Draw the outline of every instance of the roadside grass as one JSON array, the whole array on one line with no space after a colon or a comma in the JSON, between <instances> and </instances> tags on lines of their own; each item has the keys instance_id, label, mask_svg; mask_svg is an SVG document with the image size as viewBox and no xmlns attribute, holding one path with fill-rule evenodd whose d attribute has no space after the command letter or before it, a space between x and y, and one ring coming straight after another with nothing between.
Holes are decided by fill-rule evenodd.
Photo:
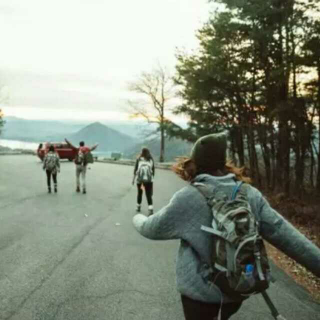
<instances>
[{"instance_id":1,"label":"roadside grass","mask_svg":"<svg viewBox=\"0 0 320 320\"><path fill-rule=\"evenodd\" d=\"M267 198L272 206L297 228L304 235L320 248L320 197L308 196L303 199L287 198L282 194L273 195L269 194ZM276 265L285 271L289 275L299 284L305 288L316 301L320 303L320 279L318 278L308 271L302 266L290 258L271 245L267 243L267 247L268 253Z\"/></svg>"}]
</instances>

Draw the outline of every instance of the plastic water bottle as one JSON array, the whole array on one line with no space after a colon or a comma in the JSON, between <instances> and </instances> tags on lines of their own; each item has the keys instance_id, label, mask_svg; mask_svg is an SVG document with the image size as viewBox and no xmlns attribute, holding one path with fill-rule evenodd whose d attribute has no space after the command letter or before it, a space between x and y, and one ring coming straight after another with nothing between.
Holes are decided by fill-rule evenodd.
<instances>
[{"instance_id":1,"label":"plastic water bottle","mask_svg":"<svg viewBox=\"0 0 320 320\"><path fill-rule=\"evenodd\" d=\"M254 265L250 264L248 264L247 266L246 264L245 271L245 276L247 283L249 287L249 288L253 288L253 287L255 284L255 280L253 274L254 269Z\"/></svg>"},{"instance_id":2,"label":"plastic water bottle","mask_svg":"<svg viewBox=\"0 0 320 320\"><path fill-rule=\"evenodd\" d=\"M254 266L251 264L247 264L245 268L245 273L247 276L251 276L253 274Z\"/></svg>"}]
</instances>

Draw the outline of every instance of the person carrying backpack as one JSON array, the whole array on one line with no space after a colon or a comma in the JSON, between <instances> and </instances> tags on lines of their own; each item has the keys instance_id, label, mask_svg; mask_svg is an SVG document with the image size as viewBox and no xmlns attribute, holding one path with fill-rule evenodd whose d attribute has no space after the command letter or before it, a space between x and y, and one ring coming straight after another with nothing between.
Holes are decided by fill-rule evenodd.
<instances>
[{"instance_id":1,"label":"person carrying backpack","mask_svg":"<svg viewBox=\"0 0 320 320\"><path fill-rule=\"evenodd\" d=\"M271 207L261 192L249 184L251 180L243 175L243 170L235 167L226 160L227 139L225 134L212 134L200 138L192 148L191 157L179 161L173 168L175 173L190 184L174 194L168 205L149 218L139 214L134 215L133 223L138 232L146 238L157 240L181 239L176 266L177 289L180 293L184 314L186 320L228 319L240 309L243 301L253 294L261 292L276 319L285 319L280 316L266 292L271 278L268 259L262 240L263 238L320 278L320 250Z\"/></svg>"},{"instance_id":2,"label":"person carrying backpack","mask_svg":"<svg viewBox=\"0 0 320 320\"><path fill-rule=\"evenodd\" d=\"M148 206L148 214L151 215L153 214L153 180L155 173L154 161L149 149L143 147L141 153L136 161L134 169L134 176L132 184L134 184L136 178L137 186L137 204L136 211L139 212L141 211L141 206L143 194L143 189L145 190Z\"/></svg>"},{"instance_id":3,"label":"person carrying backpack","mask_svg":"<svg viewBox=\"0 0 320 320\"><path fill-rule=\"evenodd\" d=\"M47 178L48 193L51 193L51 176L52 176L54 184L54 192L57 193L57 173L60 172L60 160L58 154L56 153L53 145L50 145L48 152L45 156L43 162L43 170L47 171L46 172Z\"/></svg>"},{"instance_id":4,"label":"person carrying backpack","mask_svg":"<svg viewBox=\"0 0 320 320\"><path fill-rule=\"evenodd\" d=\"M76 151L77 154L74 160L74 162L76 166L76 192L80 192L81 183L82 181L82 193L86 195L86 179L87 165L94 162L93 157L91 151L95 150L97 148L98 144L97 144L92 147L85 146L84 140L79 143L79 148L77 148L70 143L67 139L65 139L66 143L72 148Z\"/></svg>"}]
</instances>

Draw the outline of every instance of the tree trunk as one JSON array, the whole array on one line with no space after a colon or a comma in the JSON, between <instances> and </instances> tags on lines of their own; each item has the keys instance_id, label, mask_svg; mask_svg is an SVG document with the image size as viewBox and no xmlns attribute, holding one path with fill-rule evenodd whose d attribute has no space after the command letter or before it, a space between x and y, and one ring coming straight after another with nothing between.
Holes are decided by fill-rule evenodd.
<instances>
[{"instance_id":1,"label":"tree trunk","mask_svg":"<svg viewBox=\"0 0 320 320\"><path fill-rule=\"evenodd\" d=\"M162 115L161 119L160 128L161 133L160 144L160 155L159 162L164 162L165 145L164 122L164 118Z\"/></svg>"},{"instance_id":2,"label":"tree trunk","mask_svg":"<svg viewBox=\"0 0 320 320\"><path fill-rule=\"evenodd\" d=\"M317 101L318 117L318 155L317 172L317 189L320 193L320 58L318 61L318 97Z\"/></svg>"}]
</instances>

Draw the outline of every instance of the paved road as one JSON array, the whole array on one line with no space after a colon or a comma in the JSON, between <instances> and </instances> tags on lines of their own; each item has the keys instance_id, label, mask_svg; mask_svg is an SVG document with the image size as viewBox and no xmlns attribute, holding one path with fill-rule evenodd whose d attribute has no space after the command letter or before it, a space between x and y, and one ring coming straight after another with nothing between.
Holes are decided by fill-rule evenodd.
<instances>
[{"instance_id":1,"label":"paved road","mask_svg":"<svg viewBox=\"0 0 320 320\"><path fill-rule=\"evenodd\" d=\"M175 257L178 245L177 241L156 242L145 239L135 232L131 221L134 214L135 198L135 188L131 187L132 167L95 163L88 172L88 195L75 194L74 164L67 162L62 163L62 171L59 177L59 194L46 194L45 175L38 160L32 156L0 156L0 320L7 320L142 320L184 320L178 294L175 288ZM275 271L278 281L272 287L270 292L282 313L289 319L320 319L320 307L311 301L307 293L276 268ZM158 170L155 182L155 209L167 203L173 193L185 184L168 171ZM272 319L266 306L260 297L256 296L249 300L234 319L243 320Z\"/></svg>"}]
</instances>

